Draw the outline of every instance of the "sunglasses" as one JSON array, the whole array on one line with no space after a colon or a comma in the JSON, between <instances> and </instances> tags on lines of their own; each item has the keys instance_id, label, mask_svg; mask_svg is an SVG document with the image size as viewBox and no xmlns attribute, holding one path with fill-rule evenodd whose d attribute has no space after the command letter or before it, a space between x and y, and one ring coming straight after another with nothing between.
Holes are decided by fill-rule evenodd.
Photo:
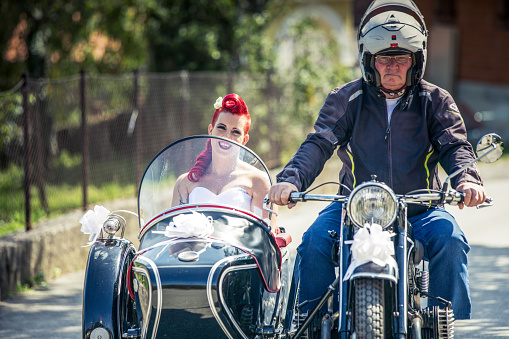
<instances>
[{"instance_id":1,"label":"sunglasses","mask_svg":"<svg viewBox=\"0 0 509 339\"><path fill-rule=\"evenodd\" d=\"M409 63L411 58L410 56L378 56L379 55L375 56L375 58L378 63L382 65L389 65L391 61L391 59L395 59L396 64L401 65L405 65Z\"/></svg>"}]
</instances>

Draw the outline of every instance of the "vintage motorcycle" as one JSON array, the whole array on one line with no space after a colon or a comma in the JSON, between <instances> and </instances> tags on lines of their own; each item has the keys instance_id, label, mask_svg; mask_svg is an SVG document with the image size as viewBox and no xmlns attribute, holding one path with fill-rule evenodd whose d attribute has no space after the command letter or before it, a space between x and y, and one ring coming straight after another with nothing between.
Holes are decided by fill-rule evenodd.
<instances>
[{"instance_id":1,"label":"vintage motorcycle","mask_svg":"<svg viewBox=\"0 0 509 339\"><path fill-rule=\"evenodd\" d=\"M426 189L415 191L402 195L397 195L385 184L376 180L374 175L370 181L358 185L348 196L319 194L304 192L293 192L289 200L294 202L315 201L334 201L342 203L343 210L341 224L342 233L329 232L331 237L336 238L333 259L341 267L335 280L307 316L293 337L319 338L440 338L453 338L454 318L451 302L438 296L428 295L429 274L422 262L424 246L413 238L412 228L407 219L407 209L409 205L456 205L463 201L463 194L449 188L449 180L478 160L489 163L497 160L503 154L503 142L497 134L488 134L479 141L476 149L478 157L469 164L448 176L444 182L442 190L434 192ZM334 297L339 297L339 312L318 316L320 309ZM444 307L427 307L427 298L437 299ZM490 206L493 202L488 198L480 207ZM320 326L321 332L316 330Z\"/></svg>"},{"instance_id":2,"label":"vintage motorcycle","mask_svg":"<svg viewBox=\"0 0 509 339\"><path fill-rule=\"evenodd\" d=\"M226 139L210 136L195 136L176 141L159 152L146 168L140 184L138 196L139 248L135 248L132 242L124 238L127 211L110 212L99 207L85 215L82 220L84 232L91 235L91 244L84 284L82 324L82 337L88 339L128 338L287 338L295 329L292 321L296 292L294 269L295 255L289 244L292 238L274 223L275 212L268 206L251 209L238 206L226 195L207 192L212 198L202 203L175 204L173 194L176 180L193 168L198 155L203 152L208 144L219 146L230 160L260 174L270 182L270 175L260 158L246 147ZM121 237L114 236L121 230Z\"/></svg>"}]
</instances>

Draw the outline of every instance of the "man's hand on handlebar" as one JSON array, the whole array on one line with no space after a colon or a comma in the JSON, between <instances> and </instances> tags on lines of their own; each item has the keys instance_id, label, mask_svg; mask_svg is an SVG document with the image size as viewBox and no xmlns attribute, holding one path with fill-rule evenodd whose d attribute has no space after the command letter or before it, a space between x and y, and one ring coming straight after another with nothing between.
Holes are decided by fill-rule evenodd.
<instances>
[{"instance_id":1,"label":"man's hand on handlebar","mask_svg":"<svg viewBox=\"0 0 509 339\"><path fill-rule=\"evenodd\" d=\"M274 185L270 188L269 194L269 200L278 205L288 205L288 208L292 208L297 204L295 203L289 202L290 194L293 192L297 192L298 190L296 186L290 183L286 182L281 182Z\"/></svg>"},{"instance_id":2,"label":"man's hand on handlebar","mask_svg":"<svg viewBox=\"0 0 509 339\"><path fill-rule=\"evenodd\" d=\"M464 182L459 184L456 190L465 194L463 203L459 203L458 206L461 210L465 206L469 207L473 207L484 203L487 197L483 186L470 182Z\"/></svg>"}]
</instances>

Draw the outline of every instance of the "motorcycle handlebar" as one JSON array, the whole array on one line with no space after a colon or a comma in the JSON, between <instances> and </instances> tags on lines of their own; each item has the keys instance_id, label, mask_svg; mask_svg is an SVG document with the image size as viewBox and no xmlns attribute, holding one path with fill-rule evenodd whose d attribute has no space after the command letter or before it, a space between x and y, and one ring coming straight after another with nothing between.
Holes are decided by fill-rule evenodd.
<instances>
[{"instance_id":1,"label":"motorcycle handlebar","mask_svg":"<svg viewBox=\"0 0 509 339\"><path fill-rule=\"evenodd\" d=\"M404 201L408 203L419 204L427 204L431 203L442 204L447 204L455 206L463 202L465 194L454 190L452 190L446 193L428 193L418 194L396 195L397 199L400 201ZM339 195L313 194L308 194L305 192L292 192L288 201L294 203L308 201L327 201L332 202L334 201L343 203L347 201L349 196ZM487 197L486 201L482 204L477 206L477 208L489 207L489 206L493 205L493 200L491 197Z\"/></svg>"},{"instance_id":2,"label":"motorcycle handlebar","mask_svg":"<svg viewBox=\"0 0 509 339\"><path fill-rule=\"evenodd\" d=\"M306 201L328 201L333 202L331 201L345 202L348 198L348 196L337 195L315 194L308 194L305 192L292 192L289 198L289 202L294 203Z\"/></svg>"}]
</instances>

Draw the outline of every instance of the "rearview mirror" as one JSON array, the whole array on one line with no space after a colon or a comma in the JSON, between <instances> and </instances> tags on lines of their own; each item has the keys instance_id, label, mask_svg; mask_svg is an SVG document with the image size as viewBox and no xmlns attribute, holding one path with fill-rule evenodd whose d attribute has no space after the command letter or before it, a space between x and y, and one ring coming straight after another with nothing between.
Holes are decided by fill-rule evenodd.
<instances>
[{"instance_id":1,"label":"rearview mirror","mask_svg":"<svg viewBox=\"0 0 509 339\"><path fill-rule=\"evenodd\" d=\"M498 160L502 156L504 148L503 142L500 136L496 134L492 133L486 135L481 138L477 144L476 149L477 155L479 158L479 160L485 163L492 163Z\"/></svg>"},{"instance_id":2,"label":"rearview mirror","mask_svg":"<svg viewBox=\"0 0 509 339\"><path fill-rule=\"evenodd\" d=\"M469 163L465 165L448 176L445 180L442 189L442 191L446 192L449 184L449 180L457 175L474 163L479 160L486 163L491 163L496 161L500 158L502 154L504 149L502 140L500 136L496 134L492 133L484 136L480 139L476 147L477 157Z\"/></svg>"}]
</instances>

